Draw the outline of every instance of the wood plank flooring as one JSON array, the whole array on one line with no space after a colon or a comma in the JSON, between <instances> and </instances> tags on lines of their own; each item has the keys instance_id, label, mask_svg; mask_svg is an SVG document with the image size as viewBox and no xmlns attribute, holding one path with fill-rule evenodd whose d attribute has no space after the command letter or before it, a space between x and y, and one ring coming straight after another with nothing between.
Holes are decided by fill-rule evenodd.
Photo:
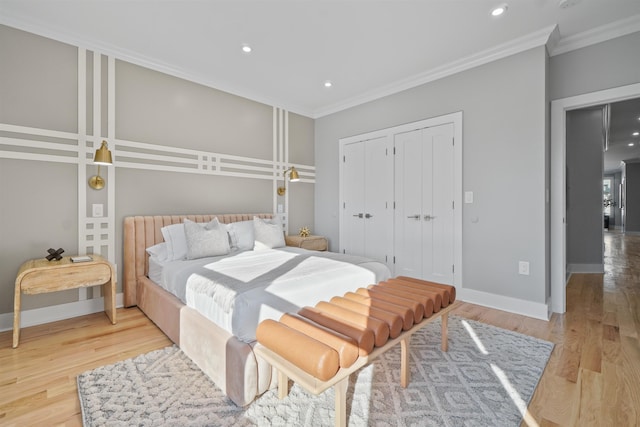
<instances>
[{"instance_id":1,"label":"wood plank flooring","mask_svg":"<svg viewBox=\"0 0 640 427\"><path fill-rule=\"evenodd\" d=\"M556 346L531 402L521 426L640 426L640 236L624 236L619 233L605 233L605 274L577 274L572 276L567 288L567 312L563 315L554 314L549 322L534 319L466 303L459 303L453 314L458 315L554 342ZM112 363L170 345L170 341L136 308L118 310L118 325L111 325L104 314L100 313L23 329L19 348L12 349L11 331L0 333L0 426L78 426L82 425L76 383L77 374L96 367Z\"/></svg>"}]
</instances>

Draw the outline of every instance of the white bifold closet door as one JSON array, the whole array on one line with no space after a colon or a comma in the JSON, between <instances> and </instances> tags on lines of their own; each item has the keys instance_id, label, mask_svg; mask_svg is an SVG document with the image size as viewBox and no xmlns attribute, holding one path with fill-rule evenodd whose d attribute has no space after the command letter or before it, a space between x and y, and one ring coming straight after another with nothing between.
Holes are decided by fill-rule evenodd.
<instances>
[{"instance_id":1,"label":"white bifold closet door","mask_svg":"<svg viewBox=\"0 0 640 427\"><path fill-rule=\"evenodd\" d=\"M369 257L392 267L393 229L393 214L392 210L393 194L393 162L391 137L385 136L378 138L346 144L343 150L342 180L341 184L343 193L342 222L344 229L342 233L342 247L344 253Z\"/></svg>"},{"instance_id":2,"label":"white bifold closet door","mask_svg":"<svg viewBox=\"0 0 640 427\"><path fill-rule=\"evenodd\" d=\"M454 150L453 143L454 129L453 124L444 124L394 135L395 159L395 199L396 205L394 219L395 234L394 241L395 263L395 274L410 276L441 283L454 284Z\"/></svg>"}]
</instances>

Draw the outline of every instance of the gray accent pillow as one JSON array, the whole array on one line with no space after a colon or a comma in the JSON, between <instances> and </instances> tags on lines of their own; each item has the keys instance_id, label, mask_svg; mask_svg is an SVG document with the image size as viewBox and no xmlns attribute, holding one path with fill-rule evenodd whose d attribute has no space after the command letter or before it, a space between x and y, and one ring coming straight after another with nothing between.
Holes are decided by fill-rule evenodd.
<instances>
[{"instance_id":1,"label":"gray accent pillow","mask_svg":"<svg viewBox=\"0 0 640 427\"><path fill-rule=\"evenodd\" d=\"M284 236L284 232L280 224L275 224L254 216L253 220L254 224L254 235L255 239L254 250L283 247L286 246Z\"/></svg>"},{"instance_id":2,"label":"gray accent pillow","mask_svg":"<svg viewBox=\"0 0 640 427\"><path fill-rule=\"evenodd\" d=\"M226 224L228 233L229 233L231 241L231 250L253 250L254 246L254 225L252 220L247 221L235 222Z\"/></svg>"},{"instance_id":3,"label":"gray accent pillow","mask_svg":"<svg viewBox=\"0 0 640 427\"><path fill-rule=\"evenodd\" d=\"M225 255L230 252L229 240L226 227L218 222L217 217L213 220L205 225L196 223L187 219L184 220L184 225L187 243L187 259L196 259L206 257Z\"/></svg>"}]
</instances>

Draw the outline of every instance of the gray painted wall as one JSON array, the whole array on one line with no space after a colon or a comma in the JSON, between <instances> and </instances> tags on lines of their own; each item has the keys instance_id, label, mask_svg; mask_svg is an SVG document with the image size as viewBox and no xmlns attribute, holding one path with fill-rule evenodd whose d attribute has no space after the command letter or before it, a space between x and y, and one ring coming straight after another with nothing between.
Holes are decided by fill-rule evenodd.
<instances>
[{"instance_id":1,"label":"gray painted wall","mask_svg":"<svg viewBox=\"0 0 640 427\"><path fill-rule=\"evenodd\" d=\"M640 163L627 163L625 167L626 196L625 217L625 232L631 232L636 233L640 232Z\"/></svg>"},{"instance_id":2,"label":"gray painted wall","mask_svg":"<svg viewBox=\"0 0 640 427\"><path fill-rule=\"evenodd\" d=\"M116 138L264 159L273 158L273 107L259 103L121 61L116 61ZM43 257L49 247L63 247L68 255L78 253L78 166L74 164L0 158L0 314L12 312L15 275L20 265L27 259ZM78 133L77 48L69 45L0 25L0 123ZM169 213L273 212L273 183L268 180L117 168L114 175L113 166L100 171L110 186L115 182L115 233L116 263L122 265L122 220L124 216ZM303 116L289 114L289 159L291 163L314 165L314 120ZM290 186L290 231L295 232L304 225L314 226L314 183L299 183ZM77 301L77 290L65 292L28 296L23 299L24 310ZM87 105L87 132L92 133L92 57L89 53ZM106 204L106 190L87 192L87 210L95 202ZM101 122L102 136L107 135L106 77L102 85L103 102ZM104 76L107 72L107 62L104 56L101 63ZM88 176L95 174L96 166L90 165L87 169ZM16 147L15 151L26 151L25 147Z\"/></svg>"},{"instance_id":3,"label":"gray painted wall","mask_svg":"<svg viewBox=\"0 0 640 427\"><path fill-rule=\"evenodd\" d=\"M338 140L345 137L463 110L463 190L474 192L474 203L463 205L463 279L465 288L541 303L546 303L547 281L545 178L547 156L546 53L543 46L436 81L316 120L316 227L320 233L331 237L331 249L337 249L339 232L338 187ZM518 275L518 260L530 261L531 276Z\"/></svg>"},{"instance_id":4,"label":"gray painted wall","mask_svg":"<svg viewBox=\"0 0 640 427\"><path fill-rule=\"evenodd\" d=\"M567 144L566 148L567 170L566 180L567 188L567 264L596 265L603 263L603 237L602 190L603 160L602 109L598 108L574 110L567 113Z\"/></svg>"},{"instance_id":5,"label":"gray painted wall","mask_svg":"<svg viewBox=\"0 0 640 427\"><path fill-rule=\"evenodd\" d=\"M640 82L640 31L628 35L559 55L550 58L550 94L552 100L578 95Z\"/></svg>"}]
</instances>

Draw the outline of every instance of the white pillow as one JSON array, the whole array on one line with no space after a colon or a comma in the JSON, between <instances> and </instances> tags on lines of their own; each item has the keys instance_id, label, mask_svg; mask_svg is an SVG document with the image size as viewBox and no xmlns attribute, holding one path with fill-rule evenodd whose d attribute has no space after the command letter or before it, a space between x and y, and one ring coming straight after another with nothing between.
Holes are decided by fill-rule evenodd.
<instances>
[{"instance_id":1,"label":"white pillow","mask_svg":"<svg viewBox=\"0 0 640 427\"><path fill-rule=\"evenodd\" d=\"M169 260L167 246L167 242L162 242L146 249L146 252L152 257L164 262Z\"/></svg>"},{"instance_id":2,"label":"white pillow","mask_svg":"<svg viewBox=\"0 0 640 427\"><path fill-rule=\"evenodd\" d=\"M167 244L167 252L169 261L185 259L187 252L187 246L186 235L184 229L184 224L178 223L180 224L174 224L167 226L161 228L161 232L165 241Z\"/></svg>"},{"instance_id":3,"label":"white pillow","mask_svg":"<svg viewBox=\"0 0 640 427\"><path fill-rule=\"evenodd\" d=\"M167 261L180 260L186 259L188 248L185 230L184 227L184 223L179 223L166 226L161 228L161 232L165 241L167 244ZM208 223L202 225L206 227L212 226L219 223L217 217L214 217L213 220Z\"/></svg>"},{"instance_id":4,"label":"white pillow","mask_svg":"<svg viewBox=\"0 0 640 427\"><path fill-rule=\"evenodd\" d=\"M226 224L228 233L230 237L232 250L252 250L254 247L255 238L254 237L254 225L252 220L247 221L235 222Z\"/></svg>"},{"instance_id":5,"label":"white pillow","mask_svg":"<svg viewBox=\"0 0 640 427\"><path fill-rule=\"evenodd\" d=\"M220 224L216 218L208 224L198 224L185 218L184 227L187 243L187 259L196 259L206 257L218 256L228 254L230 250L228 235L225 226Z\"/></svg>"},{"instance_id":6,"label":"white pillow","mask_svg":"<svg viewBox=\"0 0 640 427\"><path fill-rule=\"evenodd\" d=\"M255 239L254 250L259 250L273 248L284 247L285 245L284 233L280 224L275 224L266 221L254 216L253 222Z\"/></svg>"}]
</instances>

